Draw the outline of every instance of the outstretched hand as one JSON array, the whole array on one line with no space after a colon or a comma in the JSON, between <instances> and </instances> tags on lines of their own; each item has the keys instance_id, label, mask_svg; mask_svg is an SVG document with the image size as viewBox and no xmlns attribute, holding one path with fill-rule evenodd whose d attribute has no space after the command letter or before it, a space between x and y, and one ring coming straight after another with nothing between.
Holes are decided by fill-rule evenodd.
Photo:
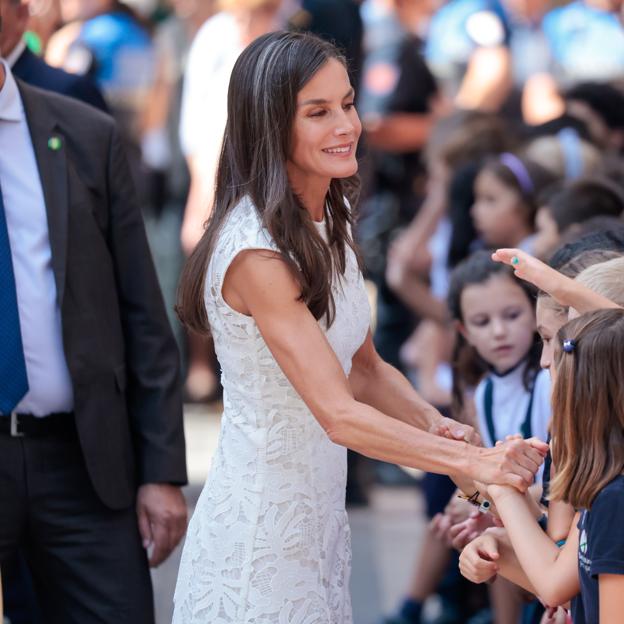
<instances>
[{"instance_id":1,"label":"outstretched hand","mask_svg":"<svg viewBox=\"0 0 624 624\"><path fill-rule=\"evenodd\" d=\"M495 251L492 255L493 260L509 265L514 269L514 274L518 277L533 284L539 289L547 293L557 300L557 295L561 290L568 278L531 255L521 250L513 248L503 248Z\"/></svg>"}]
</instances>

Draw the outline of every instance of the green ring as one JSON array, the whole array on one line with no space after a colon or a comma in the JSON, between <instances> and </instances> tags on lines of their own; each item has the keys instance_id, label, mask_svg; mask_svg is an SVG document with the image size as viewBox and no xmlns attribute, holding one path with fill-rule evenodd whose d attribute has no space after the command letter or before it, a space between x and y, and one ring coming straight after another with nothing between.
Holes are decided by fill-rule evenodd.
<instances>
[{"instance_id":1,"label":"green ring","mask_svg":"<svg viewBox=\"0 0 624 624\"><path fill-rule=\"evenodd\" d=\"M512 257L511 262L514 266L518 265L520 261L518 257L517 256L513 256L515 257Z\"/></svg>"}]
</instances>

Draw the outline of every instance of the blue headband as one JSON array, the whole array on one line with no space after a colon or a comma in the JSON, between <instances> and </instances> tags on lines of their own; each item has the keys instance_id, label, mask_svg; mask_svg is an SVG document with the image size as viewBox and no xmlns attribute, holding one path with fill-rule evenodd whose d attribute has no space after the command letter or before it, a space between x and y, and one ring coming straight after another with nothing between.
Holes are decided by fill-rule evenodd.
<instances>
[{"instance_id":1,"label":"blue headband","mask_svg":"<svg viewBox=\"0 0 624 624\"><path fill-rule=\"evenodd\" d=\"M511 153L506 152L500 155L500 162L510 170L516 179L522 191L526 195L530 195L536 190L530 175L525 165L518 157Z\"/></svg>"}]
</instances>

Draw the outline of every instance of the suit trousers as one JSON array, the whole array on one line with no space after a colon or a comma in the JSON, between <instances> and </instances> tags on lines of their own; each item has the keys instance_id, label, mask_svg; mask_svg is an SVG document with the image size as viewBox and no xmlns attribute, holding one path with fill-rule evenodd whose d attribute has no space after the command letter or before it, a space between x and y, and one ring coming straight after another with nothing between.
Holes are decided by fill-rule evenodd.
<instances>
[{"instance_id":1,"label":"suit trousers","mask_svg":"<svg viewBox=\"0 0 624 624\"><path fill-rule=\"evenodd\" d=\"M121 510L109 510L97 497L89 479L76 431L36 438L27 437L13 438L0 433L0 563L6 561L19 550L23 553L32 577L38 604L45 624L154 624L152 587L146 553L142 546L134 506Z\"/></svg>"}]
</instances>

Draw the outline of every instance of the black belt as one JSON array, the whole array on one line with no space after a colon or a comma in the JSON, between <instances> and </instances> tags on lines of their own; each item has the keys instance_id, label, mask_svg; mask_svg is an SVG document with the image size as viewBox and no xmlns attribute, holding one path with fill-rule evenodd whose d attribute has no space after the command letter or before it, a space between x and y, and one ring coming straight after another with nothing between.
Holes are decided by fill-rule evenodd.
<instances>
[{"instance_id":1,"label":"black belt","mask_svg":"<svg viewBox=\"0 0 624 624\"><path fill-rule=\"evenodd\" d=\"M9 415L4 415L0 414L0 434L10 435L12 437L39 437L74 431L75 427L74 416L73 412L64 412L51 414L44 417L38 417L28 414L23 414L13 413Z\"/></svg>"}]
</instances>

